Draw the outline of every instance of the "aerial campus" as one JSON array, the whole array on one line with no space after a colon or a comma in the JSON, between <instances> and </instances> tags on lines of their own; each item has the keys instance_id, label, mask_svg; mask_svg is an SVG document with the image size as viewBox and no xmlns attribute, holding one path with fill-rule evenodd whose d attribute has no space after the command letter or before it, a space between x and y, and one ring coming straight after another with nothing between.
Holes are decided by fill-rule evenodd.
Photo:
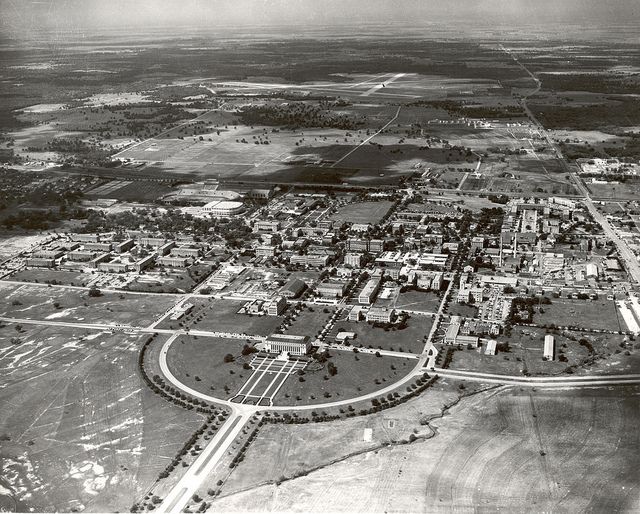
<instances>
[{"instance_id":1,"label":"aerial campus","mask_svg":"<svg viewBox=\"0 0 640 514\"><path fill-rule=\"evenodd\" d=\"M245 31L225 27L158 30L148 27L61 31L58 26L18 35L3 24L0 134L0 511L17 512L553 512L637 512L640 508L640 117L640 52L635 23L566 25L561 32L542 27L457 26L412 20L410 25L317 26L307 31L273 25ZM24 8L2 4L7 20Z\"/></svg>"}]
</instances>

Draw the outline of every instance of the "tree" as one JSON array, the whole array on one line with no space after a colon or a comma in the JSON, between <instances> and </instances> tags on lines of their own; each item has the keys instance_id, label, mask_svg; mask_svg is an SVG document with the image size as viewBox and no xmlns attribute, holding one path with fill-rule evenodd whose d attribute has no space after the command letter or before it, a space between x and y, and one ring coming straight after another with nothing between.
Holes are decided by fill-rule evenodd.
<instances>
[{"instance_id":1,"label":"tree","mask_svg":"<svg viewBox=\"0 0 640 514\"><path fill-rule=\"evenodd\" d=\"M230 363L234 361L234 358L232 354L229 353L225 355L223 360L224 360L225 363Z\"/></svg>"},{"instance_id":2,"label":"tree","mask_svg":"<svg viewBox=\"0 0 640 514\"><path fill-rule=\"evenodd\" d=\"M330 376L335 376L337 373L337 368L333 362L329 362L327 366L327 369Z\"/></svg>"},{"instance_id":3,"label":"tree","mask_svg":"<svg viewBox=\"0 0 640 514\"><path fill-rule=\"evenodd\" d=\"M102 294L100 290L97 287L93 286L89 289L88 295L91 297L98 297L102 296Z\"/></svg>"}]
</instances>

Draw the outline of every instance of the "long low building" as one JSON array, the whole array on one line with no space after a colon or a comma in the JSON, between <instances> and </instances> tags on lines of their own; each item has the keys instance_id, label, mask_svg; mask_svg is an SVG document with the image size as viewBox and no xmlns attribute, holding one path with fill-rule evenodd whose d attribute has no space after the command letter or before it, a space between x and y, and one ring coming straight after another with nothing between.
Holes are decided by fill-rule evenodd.
<instances>
[{"instance_id":1,"label":"long low building","mask_svg":"<svg viewBox=\"0 0 640 514\"><path fill-rule=\"evenodd\" d=\"M543 356L544 360L554 360L554 351L555 341L553 335L547 334L544 339L544 351Z\"/></svg>"},{"instance_id":2,"label":"long low building","mask_svg":"<svg viewBox=\"0 0 640 514\"><path fill-rule=\"evenodd\" d=\"M312 347L309 336L304 336L281 334L273 334L268 336L264 342L259 344L259 349L271 353L280 353L284 352L292 355L296 355L300 356L305 355L310 351Z\"/></svg>"}]
</instances>

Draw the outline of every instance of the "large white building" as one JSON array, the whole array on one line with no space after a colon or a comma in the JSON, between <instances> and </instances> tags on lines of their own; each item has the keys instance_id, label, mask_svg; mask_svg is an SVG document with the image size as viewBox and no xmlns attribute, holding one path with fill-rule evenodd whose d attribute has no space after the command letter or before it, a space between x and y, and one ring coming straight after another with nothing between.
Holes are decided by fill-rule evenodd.
<instances>
[{"instance_id":1,"label":"large white building","mask_svg":"<svg viewBox=\"0 0 640 514\"><path fill-rule=\"evenodd\" d=\"M279 353L284 352L293 355L303 356L307 354L311 348L311 343L308 336L302 336L282 334L273 334L266 338L265 342L260 344L260 349L270 353Z\"/></svg>"},{"instance_id":2,"label":"large white building","mask_svg":"<svg viewBox=\"0 0 640 514\"><path fill-rule=\"evenodd\" d=\"M230 216L242 213L245 209L244 204L238 201L220 200L214 200L201 207L200 210L203 213L210 214L216 216Z\"/></svg>"},{"instance_id":3,"label":"large white building","mask_svg":"<svg viewBox=\"0 0 640 514\"><path fill-rule=\"evenodd\" d=\"M547 334L544 339L544 349L543 360L554 360L554 349L555 343L553 335Z\"/></svg>"},{"instance_id":4,"label":"large white building","mask_svg":"<svg viewBox=\"0 0 640 514\"><path fill-rule=\"evenodd\" d=\"M357 301L361 304L369 305L373 303L380 287L381 283L381 277L369 279L360 293Z\"/></svg>"}]
</instances>

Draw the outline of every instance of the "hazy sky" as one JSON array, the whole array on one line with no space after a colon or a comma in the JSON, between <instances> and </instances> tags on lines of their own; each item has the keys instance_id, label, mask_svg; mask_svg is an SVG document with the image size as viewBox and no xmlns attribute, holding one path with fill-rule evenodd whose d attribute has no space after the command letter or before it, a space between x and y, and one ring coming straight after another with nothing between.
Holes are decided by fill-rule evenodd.
<instances>
[{"instance_id":1,"label":"hazy sky","mask_svg":"<svg viewBox=\"0 0 640 514\"><path fill-rule=\"evenodd\" d=\"M432 22L444 22L465 19L491 24L533 24L553 22L591 21L598 24L608 24L640 19L640 0L0 0L0 29L6 33L37 31L41 28L83 30L101 27L186 25L208 27L228 27L252 25L290 25L302 30L305 25L330 24L353 24L399 22L415 25Z\"/></svg>"}]
</instances>

